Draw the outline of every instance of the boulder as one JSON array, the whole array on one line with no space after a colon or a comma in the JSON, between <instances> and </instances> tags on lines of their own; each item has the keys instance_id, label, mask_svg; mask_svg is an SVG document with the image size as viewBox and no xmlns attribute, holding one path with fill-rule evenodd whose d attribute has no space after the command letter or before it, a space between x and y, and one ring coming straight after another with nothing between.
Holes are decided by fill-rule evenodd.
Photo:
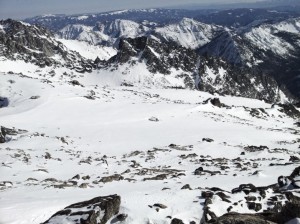
<instances>
[{"instance_id":1,"label":"boulder","mask_svg":"<svg viewBox=\"0 0 300 224\"><path fill-rule=\"evenodd\" d=\"M184 224L184 222L180 219L174 218L173 220L172 218L171 224Z\"/></svg>"},{"instance_id":2,"label":"boulder","mask_svg":"<svg viewBox=\"0 0 300 224\"><path fill-rule=\"evenodd\" d=\"M120 196L116 195L109 195L111 196L97 197L90 200L77 203L70 205L63 209L57 212L52 216L45 222L42 224L60 224L64 223L73 224L105 224L114 215L118 214L120 207L121 200Z\"/></svg>"}]
</instances>

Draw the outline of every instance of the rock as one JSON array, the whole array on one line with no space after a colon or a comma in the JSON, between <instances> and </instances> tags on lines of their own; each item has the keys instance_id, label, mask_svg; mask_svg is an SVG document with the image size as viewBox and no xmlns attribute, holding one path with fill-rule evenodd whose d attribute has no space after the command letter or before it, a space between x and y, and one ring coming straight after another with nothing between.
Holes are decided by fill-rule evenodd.
<instances>
[{"instance_id":1,"label":"rock","mask_svg":"<svg viewBox=\"0 0 300 224\"><path fill-rule=\"evenodd\" d=\"M119 174L115 174L110 176L104 177L103 176L100 180L100 182L106 183L109 182L122 180L125 178Z\"/></svg>"},{"instance_id":2,"label":"rock","mask_svg":"<svg viewBox=\"0 0 300 224\"><path fill-rule=\"evenodd\" d=\"M286 114L288 116L295 119L300 118L300 112L295 108L293 104L278 104L279 108L280 107L279 111L281 111L281 112Z\"/></svg>"},{"instance_id":3,"label":"rock","mask_svg":"<svg viewBox=\"0 0 300 224\"><path fill-rule=\"evenodd\" d=\"M51 159L52 158L50 153L48 152L46 152L45 155L45 159Z\"/></svg>"},{"instance_id":4,"label":"rock","mask_svg":"<svg viewBox=\"0 0 300 224\"><path fill-rule=\"evenodd\" d=\"M202 191L201 193L201 197L207 199L205 198L209 198L213 197L214 193L210 191Z\"/></svg>"},{"instance_id":5,"label":"rock","mask_svg":"<svg viewBox=\"0 0 300 224\"><path fill-rule=\"evenodd\" d=\"M158 122L159 120L159 119L155 117L152 117L148 119L149 121Z\"/></svg>"},{"instance_id":6,"label":"rock","mask_svg":"<svg viewBox=\"0 0 300 224\"><path fill-rule=\"evenodd\" d=\"M6 141L5 137L1 131L0 133L0 143L5 143Z\"/></svg>"},{"instance_id":7,"label":"rock","mask_svg":"<svg viewBox=\"0 0 300 224\"><path fill-rule=\"evenodd\" d=\"M79 185L79 188L88 188L89 184L87 183L83 183Z\"/></svg>"},{"instance_id":8,"label":"rock","mask_svg":"<svg viewBox=\"0 0 300 224\"><path fill-rule=\"evenodd\" d=\"M248 195L251 192L256 192L257 190L257 188L252 184L241 184L238 188L234 188L232 191L232 193L238 193L243 191L244 193Z\"/></svg>"},{"instance_id":9,"label":"rock","mask_svg":"<svg viewBox=\"0 0 300 224\"><path fill-rule=\"evenodd\" d=\"M220 107L222 107L222 105L219 99L220 98L214 98L210 100L210 103L215 106Z\"/></svg>"},{"instance_id":10,"label":"rock","mask_svg":"<svg viewBox=\"0 0 300 224\"><path fill-rule=\"evenodd\" d=\"M197 168L194 172L194 175L205 175L203 174L207 173L211 175L221 174L221 172L219 171L213 171L205 170L201 167Z\"/></svg>"},{"instance_id":11,"label":"rock","mask_svg":"<svg viewBox=\"0 0 300 224\"><path fill-rule=\"evenodd\" d=\"M202 141L205 142L213 142L214 140L210 138L203 138Z\"/></svg>"},{"instance_id":12,"label":"rock","mask_svg":"<svg viewBox=\"0 0 300 224\"><path fill-rule=\"evenodd\" d=\"M299 162L300 160L300 158L296 156L290 156L290 157L289 161L294 162Z\"/></svg>"},{"instance_id":13,"label":"rock","mask_svg":"<svg viewBox=\"0 0 300 224\"><path fill-rule=\"evenodd\" d=\"M195 176L196 175L202 175L203 169L204 171L203 167L200 167L198 168L194 171Z\"/></svg>"},{"instance_id":14,"label":"rock","mask_svg":"<svg viewBox=\"0 0 300 224\"><path fill-rule=\"evenodd\" d=\"M75 80L72 80L70 83L75 86L82 86L79 81Z\"/></svg>"},{"instance_id":15,"label":"rock","mask_svg":"<svg viewBox=\"0 0 300 224\"><path fill-rule=\"evenodd\" d=\"M80 175L78 174L71 178L72 179L78 179L79 180L80 179Z\"/></svg>"},{"instance_id":16,"label":"rock","mask_svg":"<svg viewBox=\"0 0 300 224\"><path fill-rule=\"evenodd\" d=\"M153 206L153 207L157 207L162 209L166 209L167 207L167 206L160 203L155 203Z\"/></svg>"},{"instance_id":17,"label":"rock","mask_svg":"<svg viewBox=\"0 0 300 224\"><path fill-rule=\"evenodd\" d=\"M189 184L184 185L181 189L183 190L184 189L192 190L192 189Z\"/></svg>"},{"instance_id":18,"label":"rock","mask_svg":"<svg viewBox=\"0 0 300 224\"><path fill-rule=\"evenodd\" d=\"M0 129L0 143L5 143L7 140L7 135L16 135L21 134L27 132L26 130L22 130L13 128L14 129L3 127L5 126L1 126Z\"/></svg>"},{"instance_id":19,"label":"rock","mask_svg":"<svg viewBox=\"0 0 300 224\"><path fill-rule=\"evenodd\" d=\"M150 180L162 180L167 179L167 174L160 174L154 177L146 178L142 179L145 181Z\"/></svg>"},{"instance_id":20,"label":"rock","mask_svg":"<svg viewBox=\"0 0 300 224\"><path fill-rule=\"evenodd\" d=\"M82 179L85 180L89 180L90 178L90 176L88 175L84 176L82 176Z\"/></svg>"},{"instance_id":21,"label":"rock","mask_svg":"<svg viewBox=\"0 0 300 224\"><path fill-rule=\"evenodd\" d=\"M253 152L262 151L266 149L270 149L266 146L252 146L254 145L250 146L244 147L244 150L249 152Z\"/></svg>"},{"instance_id":22,"label":"rock","mask_svg":"<svg viewBox=\"0 0 300 224\"><path fill-rule=\"evenodd\" d=\"M262 209L262 205L259 203L251 202L247 202L248 208L251 210L253 210L257 212Z\"/></svg>"},{"instance_id":23,"label":"rock","mask_svg":"<svg viewBox=\"0 0 300 224\"><path fill-rule=\"evenodd\" d=\"M224 224L275 224L274 222L266 221L262 216L256 215L232 213L228 213L216 219L213 223Z\"/></svg>"},{"instance_id":24,"label":"rock","mask_svg":"<svg viewBox=\"0 0 300 224\"><path fill-rule=\"evenodd\" d=\"M174 218L173 220L172 218L171 224L184 224L184 222L180 219Z\"/></svg>"},{"instance_id":25,"label":"rock","mask_svg":"<svg viewBox=\"0 0 300 224\"><path fill-rule=\"evenodd\" d=\"M31 96L30 99L35 99L33 100L40 98L40 96Z\"/></svg>"},{"instance_id":26,"label":"rock","mask_svg":"<svg viewBox=\"0 0 300 224\"><path fill-rule=\"evenodd\" d=\"M128 215L123 213L118 215L117 214L116 219L119 221L125 221L128 216Z\"/></svg>"},{"instance_id":27,"label":"rock","mask_svg":"<svg viewBox=\"0 0 300 224\"><path fill-rule=\"evenodd\" d=\"M119 211L121 200L120 196L116 195L112 195L108 196L102 197L97 197L90 200L77 203L71 205L56 213L52 217L42 224L63 224L61 223L76 224L106 224L109 219L113 216L117 214Z\"/></svg>"}]
</instances>

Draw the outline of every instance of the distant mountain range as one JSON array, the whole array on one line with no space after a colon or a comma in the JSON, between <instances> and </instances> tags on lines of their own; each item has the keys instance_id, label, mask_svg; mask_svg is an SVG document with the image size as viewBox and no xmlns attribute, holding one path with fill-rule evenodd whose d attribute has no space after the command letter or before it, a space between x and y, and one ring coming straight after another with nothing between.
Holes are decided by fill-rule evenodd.
<instances>
[{"instance_id":1,"label":"distant mountain range","mask_svg":"<svg viewBox=\"0 0 300 224\"><path fill-rule=\"evenodd\" d=\"M79 71L84 72L96 69L111 71L118 67L126 74L131 71L131 74L142 72L136 69L139 64L144 64L150 74L161 74L166 77L165 81L157 79L158 83L167 86L172 86L167 77L172 77L181 81L177 87L186 88L194 88L207 91L263 99L275 103L283 94L290 99L300 97L300 78L299 74L300 64L300 15L296 12L278 11L263 9L235 9L222 11L198 10L192 11L186 10L149 9L145 10L129 10L95 14L89 14L69 16L63 15L48 15L25 19L27 23L40 25L54 31L55 37L47 31L38 31L42 33L48 33L46 39L39 34L35 34L39 28L12 21L1 21L3 29L1 42L4 54L8 58L15 57L18 52L25 61L39 58L38 63L59 64L65 65L61 60L56 61L46 53L59 54L69 67L75 68ZM81 55L64 47L60 40L70 40L83 42L95 47L105 47L116 53L103 61L102 51L91 60L86 59ZM8 38L7 35L20 35L19 29L24 29L22 40L17 42ZM130 80L124 79L127 84L135 84ZM43 41L36 40L39 36ZM32 53L37 50L42 53ZM23 41L24 38L31 41Z\"/></svg>"}]
</instances>

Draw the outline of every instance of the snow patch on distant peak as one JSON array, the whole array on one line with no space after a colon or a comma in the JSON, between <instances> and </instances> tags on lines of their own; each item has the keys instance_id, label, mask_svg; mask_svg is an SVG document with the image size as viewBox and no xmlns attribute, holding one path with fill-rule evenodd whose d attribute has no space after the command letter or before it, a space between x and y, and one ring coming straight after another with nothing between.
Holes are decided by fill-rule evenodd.
<instances>
[{"instance_id":1,"label":"snow patch on distant peak","mask_svg":"<svg viewBox=\"0 0 300 224\"><path fill-rule=\"evenodd\" d=\"M286 20L274 25L274 27L280 31L288 32L298 34L300 33L300 18L296 18L292 19Z\"/></svg>"},{"instance_id":2,"label":"snow patch on distant peak","mask_svg":"<svg viewBox=\"0 0 300 224\"><path fill-rule=\"evenodd\" d=\"M89 18L89 16L83 15L85 16L80 16L76 18L79 20L84 20Z\"/></svg>"},{"instance_id":3,"label":"snow patch on distant peak","mask_svg":"<svg viewBox=\"0 0 300 224\"><path fill-rule=\"evenodd\" d=\"M249 32L245 34L246 38L261 49L265 50L269 50L275 53L276 54L283 56L289 55L289 52L295 48L281 38L275 35L274 34L273 28L269 26L264 25L259 27L254 28Z\"/></svg>"},{"instance_id":4,"label":"snow patch on distant peak","mask_svg":"<svg viewBox=\"0 0 300 224\"><path fill-rule=\"evenodd\" d=\"M213 37L218 28L214 26L202 23L189 18L183 18L179 23L173 24L163 27L155 29L155 32L164 39L169 41L173 41L187 48L195 49L200 47L208 43Z\"/></svg>"}]
</instances>

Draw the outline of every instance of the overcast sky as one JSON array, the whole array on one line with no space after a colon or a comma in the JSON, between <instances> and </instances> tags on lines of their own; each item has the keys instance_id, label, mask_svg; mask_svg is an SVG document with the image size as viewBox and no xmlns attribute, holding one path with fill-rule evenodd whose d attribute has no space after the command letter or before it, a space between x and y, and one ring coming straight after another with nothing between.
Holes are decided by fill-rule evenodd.
<instances>
[{"instance_id":1,"label":"overcast sky","mask_svg":"<svg viewBox=\"0 0 300 224\"><path fill-rule=\"evenodd\" d=\"M38 15L47 14L65 14L88 13L100 12L117 10L122 9L151 8L166 7L175 7L180 5L189 4L212 4L240 2L251 2L262 1L260 0L0 0L0 19L12 18L15 19L21 19Z\"/></svg>"}]
</instances>

